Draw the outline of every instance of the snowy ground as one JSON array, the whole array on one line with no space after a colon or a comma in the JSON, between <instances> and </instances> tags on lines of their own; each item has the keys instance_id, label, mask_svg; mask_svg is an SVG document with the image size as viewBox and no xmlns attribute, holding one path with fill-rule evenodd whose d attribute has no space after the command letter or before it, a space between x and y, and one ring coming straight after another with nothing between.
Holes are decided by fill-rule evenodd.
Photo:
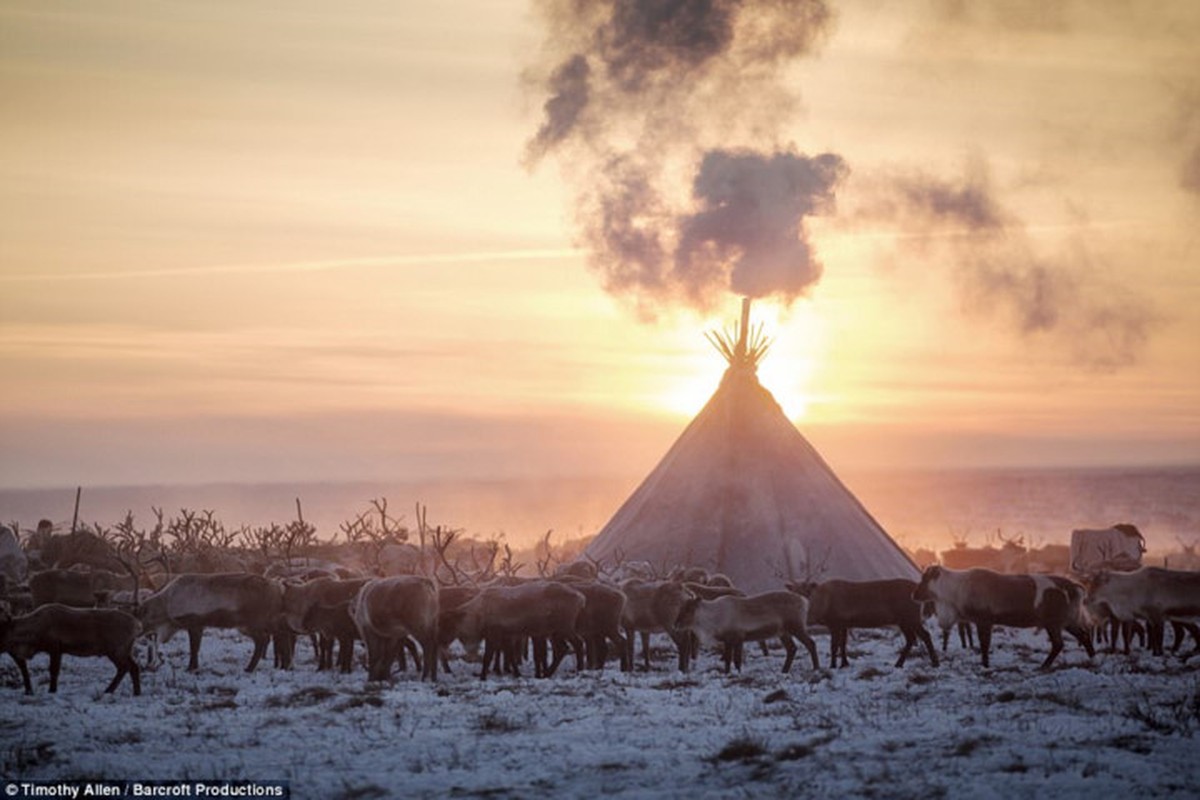
<instances>
[{"instance_id":1,"label":"snowy ground","mask_svg":"<svg viewBox=\"0 0 1200 800\"><path fill-rule=\"evenodd\" d=\"M186 673L186 636L168 644L166 665L143 677L143 696L132 699L128 682L113 697L100 694L112 673L107 660L65 658L59 694L48 695L46 657L34 659L36 696L25 698L10 659L0 669L0 777L40 780L92 777L123 779L246 778L288 780L294 797L580 797L599 793L627 797L1055 797L1200 796L1200 660L1100 654L1092 663L1073 641L1049 673L1036 670L1047 648L1043 634L998 631L991 670L952 643L946 662L934 670L921 655L895 670L898 633L862 631L852 639L850 668L814 671L800 658L789 676L778 673L783 656L748 650L744 673L726 678L710 654L690 676L673 671L669 652L661 650L651 673L573 674L570 660L552 680L500 678L481 683L461 662L434 687L401 675L392 685L366 685L362 671L346 676L315 673L305 645L296 671L242 672L251 644L235 633L208 632L198 674ZM828 638L816 637L825 664Z\"/></svg>"}]
</instances>

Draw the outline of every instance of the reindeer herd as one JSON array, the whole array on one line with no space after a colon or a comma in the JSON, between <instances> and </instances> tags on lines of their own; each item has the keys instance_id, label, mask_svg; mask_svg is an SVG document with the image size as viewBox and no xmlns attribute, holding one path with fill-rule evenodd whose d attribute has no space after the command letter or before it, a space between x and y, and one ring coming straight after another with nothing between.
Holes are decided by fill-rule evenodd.
<instances>
[{"instance_id":1,"label":"reindeer herd","mask_svg":"<svg viewBox=\"0 0 1200 800\"><path fill-rule=\"evenodd\" d=\"M1044 629L1051 646L1040 667L1049 668L1064 649L1064 633L1074 638L1092 659L1100 631L1108 632L1110 653L1116 646L1118 633L1141 630L1151 651L1162 656L1166 627L1174 627L1176 651L1189 633L1200 651L1200 572L1144 567L1128 572L1101 571L1074 579L1054 574L1004 574L985 568L954 569L936 564L925 569L919 580L810 581L748 596L723 576L694 567L653 570L646 564L611 567L580 559L535 577L491 573L485 580L441 581L439 572L371 577L332 561L288 557L257 572L185 572L144 588L137 576L52 567L31 573L26 583L8 588L0 609L0 648L16 661L26 693L33 692L27 661L36 653L49 653L50 692L56 691L63 656L107 657L118 671L105 690L113 693L128 674L134 695L140 694L142 666L135 657L135 642L149 639L148 663L162 660L157 649L185 630L189 644L188 670L199 669L203 634L209 628L237 629L255 645L245 671L254 671L271 650L276 668L293 669L298 642L311 642L316 669L352 672L364 654L367 681L390 680L399 668L430 682L466 663L484 680L492 673L550 678L569 657L576 669L636 669L635 639L642 639L641 668L651 670L650 636L666 636L674 646L679 671L690 671L706 647L719 647L725 673L743 666L747 643L769 657L768 641L782 644L782 672L789 672L802 645L814 670L821 668L813 631L829 632L829 667L847 667L849 631L858 628L896 627L905 639L895 665L901 668L919 644L933 667L940 663L926 620L934 619L946 636L955 627L976 633L982 666L987 667L996 626Z\"/></svg>"}]
</instances>

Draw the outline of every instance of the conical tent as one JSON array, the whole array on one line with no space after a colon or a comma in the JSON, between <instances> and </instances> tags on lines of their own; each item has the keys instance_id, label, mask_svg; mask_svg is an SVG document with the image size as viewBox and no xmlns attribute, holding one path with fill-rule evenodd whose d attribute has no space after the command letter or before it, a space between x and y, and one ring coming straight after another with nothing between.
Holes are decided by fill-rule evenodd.
<instances>
[{"instance_id":1,"label":"conical tent","mask_svg":"<svg viewBox=\"0 0 1200 800\"><path fill-rule=\"evenodd\" d=\"M755 368L767 346L761 336L748 338L745 309L739 338L717 337L716 343L731 363L716 392L663 458L586 549L586 557L599 560L645 560L656 566L694 565L728 575L739 588L752 592L781 588L785 581L844 579L920 578L917 567L846 487L758 381Z\"/></svg>"}]
</instances>

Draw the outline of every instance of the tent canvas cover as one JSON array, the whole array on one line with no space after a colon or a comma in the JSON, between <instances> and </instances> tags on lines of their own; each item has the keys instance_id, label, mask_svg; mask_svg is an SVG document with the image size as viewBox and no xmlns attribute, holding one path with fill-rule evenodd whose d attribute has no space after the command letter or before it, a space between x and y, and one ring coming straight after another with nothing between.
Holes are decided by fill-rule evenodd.
<instances>
[{"instance_id":1,"label":"tent canvas cover","mask_svg":"<svg viewBox=\"0 0 1200 800\"><path fill-rule=\"evenodd\" d=\"M768 345L761 335L747 337L748 304L744 305L740 337L719 336L713 341L731 363L714 394L654 469L588 546L584 555L600 561L646 561L657 567L698 566L728 575L739 588L752 592L782 588L785 581L840 579L867 580L890 578L919 579L919 570L836 475L757 379L756 366Z\"/></svg>"}]
</instances>

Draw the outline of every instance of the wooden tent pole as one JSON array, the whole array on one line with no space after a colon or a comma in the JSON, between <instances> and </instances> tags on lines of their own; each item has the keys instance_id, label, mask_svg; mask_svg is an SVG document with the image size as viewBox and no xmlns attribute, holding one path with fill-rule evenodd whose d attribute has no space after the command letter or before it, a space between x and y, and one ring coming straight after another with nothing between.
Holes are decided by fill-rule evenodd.
<instances>
[{"instance_id":1,"label":"wooden tent pole","mask_svg":"<svg viewBox=\"0 0 1200 800\"><path fill-rule=\"evenodd\" d=\"M739 362L744 360L747 353L751 299L749 296L742 298L742 311L739 336L736 347L736 352Z\"/></svg>"},{"instance_id":2,"label":"wooden tent pole","mask_svg":"<svg viewBox=\"0 0 1200 800\"><path fill-rule=\"evenodd\" d=\"M77 528L82 488L83 487L79 486L76 493L74 506L74 510L71 527L71 534L76 534Z\"/></svg>"}]
</instances>

